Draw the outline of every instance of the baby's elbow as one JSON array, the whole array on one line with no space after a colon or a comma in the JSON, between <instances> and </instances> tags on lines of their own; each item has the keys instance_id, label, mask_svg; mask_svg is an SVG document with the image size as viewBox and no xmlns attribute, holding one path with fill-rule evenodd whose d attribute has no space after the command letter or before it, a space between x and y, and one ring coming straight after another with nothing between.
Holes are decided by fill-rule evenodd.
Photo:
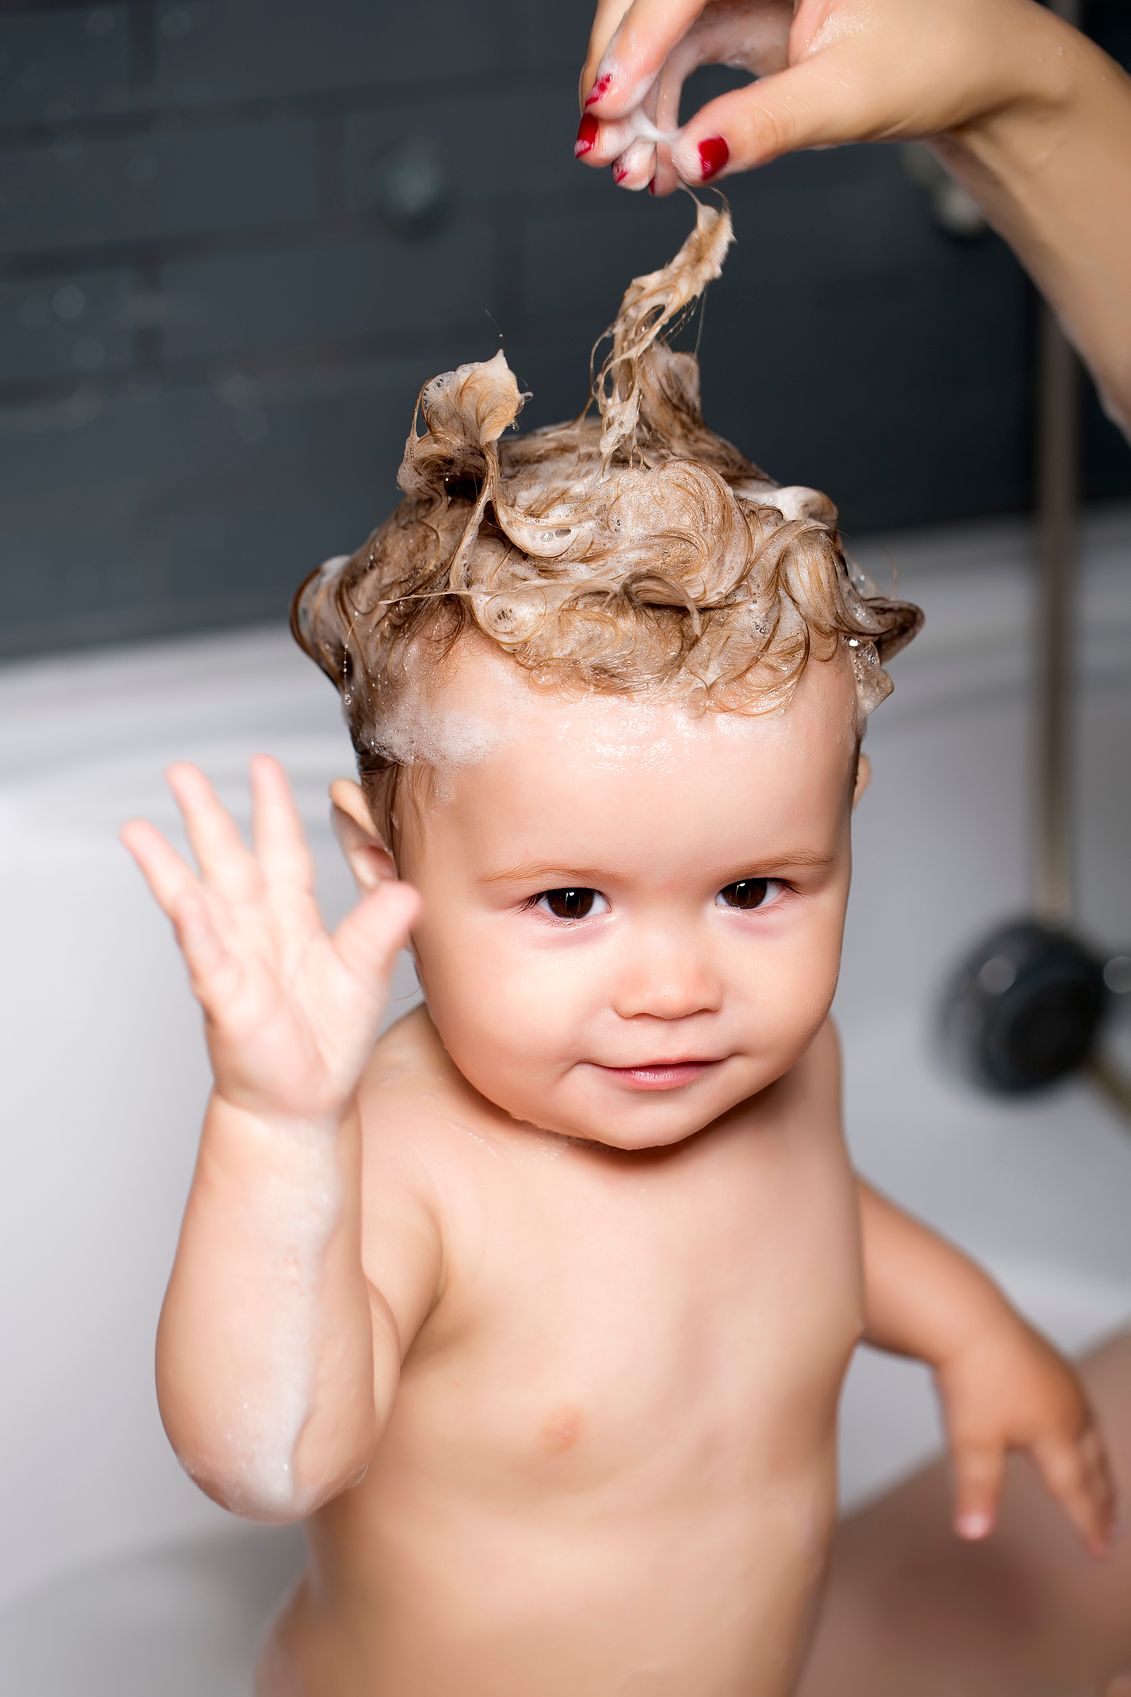
<instances>
[{"instance_id":1,"label":"baby's elbow","mask_svg":"<svg viewBox=\"0 0 1131 1697\"><path fill-rule=\"evenodd\" d=\"M355 1469L354 1476L341 1482L333 1481L321 1485L301 1484L292 1477L289 1465L266 1469L260 1461L209 1463L196 1456L191 1457L174 1446L178 1461L186 1474L203 1493L225 1510L241 1519L261 1524L286 1525L305 1520L359 1477Z\"/></svg>"}]
</instances>

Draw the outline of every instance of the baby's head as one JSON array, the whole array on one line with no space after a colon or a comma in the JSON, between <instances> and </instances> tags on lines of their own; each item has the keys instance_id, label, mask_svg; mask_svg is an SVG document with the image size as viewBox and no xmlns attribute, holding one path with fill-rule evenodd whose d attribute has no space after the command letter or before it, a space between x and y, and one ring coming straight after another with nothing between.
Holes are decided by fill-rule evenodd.
<instances>
[{"instance_id":1,"label":"baby's head","mask_svg":"<svg viewBox=\"0 0 1131 1697\"><path fill-rule=\"evenodd\" d=\"M612 350L594 384L598 415L503 441L523 402L503 356L438 377L423 389L398 480L406 498L354 556L328 562L302 584L291 611L295 637L340 689L362 781L334 784L335 825L362 887L397 869L424 897L413 945L430 1015L451 1057L474 1088L521 1124L628 1148L671 1143L696 1131L788 1070L824 1020L835 988L850 867L850 813L867 769L857 753L866 715L891 689L882 662L918 629L918 609L885 599L844 559L829 499L810 488L782 488L702 422L696 361L659 338L718 272L731 234L726 213L699 206L696 229L671 265L630 285L613 331ZM710 1064L654 1078L627 1070L662 1061Z\"/></svg>"}]
</instances>

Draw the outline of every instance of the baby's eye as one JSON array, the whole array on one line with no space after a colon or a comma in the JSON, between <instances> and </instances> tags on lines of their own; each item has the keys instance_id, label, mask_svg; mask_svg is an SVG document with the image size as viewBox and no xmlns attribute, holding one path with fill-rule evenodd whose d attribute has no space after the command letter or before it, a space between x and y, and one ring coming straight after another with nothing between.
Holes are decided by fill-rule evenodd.
<instances>
[{"instance_id":1,"label":"baby's eye","mask_svg":"<svg viewBox=\"0 0 1131 1697\"><path fill-rule=\"evenodd\" d=\"M751 911L772 905L785 886L782 881L764 878L749 878L732 883L719 892L718 900L733 909Z\"/></svg>"},{"instance_id":2,"label":"baby's eye","mask_svg":"<svg viewBox=\"0 0 1131 1697\"><path fill-rule=\"evenodd\" d=\"M598 891L588 888L567 887L543 892L531 899L527 905L531 907L541 907L556 918L566 920L578 919L590 916L594 910L594 904L606 900Z\"/></svg>"}]
</instances>

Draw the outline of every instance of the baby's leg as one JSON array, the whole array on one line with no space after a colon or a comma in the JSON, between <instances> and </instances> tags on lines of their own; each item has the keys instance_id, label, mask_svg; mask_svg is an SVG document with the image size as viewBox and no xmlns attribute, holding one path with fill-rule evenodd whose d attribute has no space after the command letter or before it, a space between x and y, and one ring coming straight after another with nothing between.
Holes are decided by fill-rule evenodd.
<instances>
[{"instance_id":1,"label":"baby's leg","mask_svg":"<svg viewBox=\"0 0 1131 1697\"><path fill-rule=\"evenodd\" d=\"M1103 1697L1116 1670L1131 1667L1131 1330L1109 1338L1078 1363L1109 1448L1124 1530L1108 1559L1090 1557L1025 1456L1010 1455L998 1521L988 1540L970 1545L953 1534L950 1465L944 1457L837 1527L819 1624L796 1697Z\"/></svg>"}]
</instances>

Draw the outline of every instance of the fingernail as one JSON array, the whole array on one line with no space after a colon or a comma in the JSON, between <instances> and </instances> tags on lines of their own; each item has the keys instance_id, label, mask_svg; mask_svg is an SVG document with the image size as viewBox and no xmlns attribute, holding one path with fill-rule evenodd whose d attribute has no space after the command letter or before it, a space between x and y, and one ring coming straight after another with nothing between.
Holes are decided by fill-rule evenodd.
<instances>
[{"instance_id":1,"label":"fingernail","mask_svg":"<svg viewBox=\"0 0 1131 1697\"><path fill-rule=\"evenodd\" d=\"M968 1511L959 1517L957 1525L959 1533L964 1537L972 1539L978 1539L984 1536L989 1532L991 1524L989 1515L980 1511Z\"/></svg>"},{"instance_id":2,"label":"fingernail","mask_svg":"<svg viewBox=\"0 0 1131 1697\"><path fill-rule=\"evenodd\" d=\"M592 86L583 103L586 108L602 99L608 91L612 81L612 73L605 73L599 77Z\"/></svg>"},{"instance_id":3,"label":"fingernail","mask_svg":"<svg viewBox=\"0 0 1131 1697\"><path fill-rule=\"evenodd\" d=\"M629 175L628 168L619 159L613 163L612 170L613 179L615 183L619 184Z\"/></svg>"},{"instance_id":4,"label":"fingernail","mask_svg":"<svg viewBox=\"0 0 1131 1697\"><path fill-rule=\"evenodd\" d=\"M655 177L653 176L649 181L648 185L647 185L649 193L654 196L656 192L655 183Z\"/></svg>"},{"instance_id":5,"label":"fingernail","mask_svg":"<svg viewBox=\"0 0 1131 1697\"><path fill-rule=\"evenodd\" d=\"M701 166L701 181L707 181L725 167L729 159L729 146L722 137L711 137L699 143L698 150Z\"/></svg>"},{"instance_id":6,"label":"fingernail","mask_svg":"<svg viewBox=\"0 0 1131 1697\"><path fill-rule=\"evenodd\" d=\"M579 126L574 151L575 157L580 157L592 150L599 131L599 120L591 114L586 114L582 119Z\"/></svg>"}]
</instances>

